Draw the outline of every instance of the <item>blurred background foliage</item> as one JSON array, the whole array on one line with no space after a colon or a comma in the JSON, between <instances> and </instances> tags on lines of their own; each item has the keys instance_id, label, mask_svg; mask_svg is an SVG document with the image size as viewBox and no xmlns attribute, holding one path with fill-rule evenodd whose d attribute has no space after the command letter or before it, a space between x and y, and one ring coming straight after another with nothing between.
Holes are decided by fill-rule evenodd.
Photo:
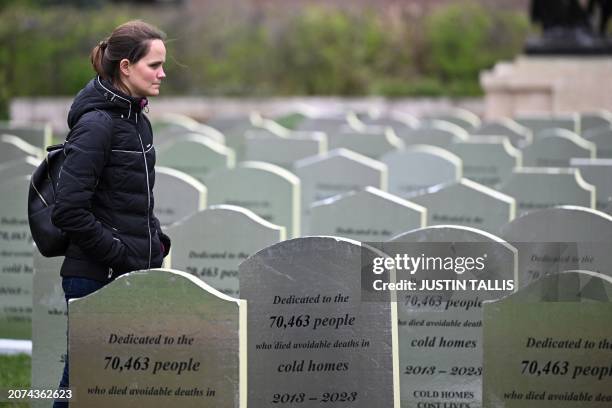
<instances>
[{"instance_id":1,"label":"blurred background foliage","mask_svg":"<svg viewBox=\"0 0 612 408\"><path fill-rule=\"evenodd\" d=\"M157 25L168 34L167 78L163 94L247 96L300 95L463 96L479 95L478 73L501 59L511 59L519 52L530 27L525 11L501 9L466 0L445 4L422 16L367 4L349 8L337 4L303 3L297 7L259 6L254 2L206 2L205 6L189 7L180 2L161 3L154 6L102 1L0 0L0 116L6 116L9 99L14 96L73 95L94 75L88 57L91 48L117 25L130 19L139 18Z\"/></svg>"}]
</instances>

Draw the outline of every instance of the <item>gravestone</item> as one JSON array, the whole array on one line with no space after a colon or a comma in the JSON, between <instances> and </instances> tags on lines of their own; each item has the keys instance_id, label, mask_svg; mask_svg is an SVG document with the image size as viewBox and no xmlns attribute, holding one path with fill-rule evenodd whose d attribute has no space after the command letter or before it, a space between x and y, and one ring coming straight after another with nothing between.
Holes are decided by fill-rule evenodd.
<instances>
[{"instance_id":1,"label":"gravestone","mask_svg":"<svg viewBox=\"0 0 612 408\"><path fill-rule=\"evenodd\" d=\"M307 131L320 131L326 133L327 135L338 132L340 128L348 124L346 115L337 115L339 116L321 117L307 117L302 120L297 126L296 130Z\"/></svg>"},{"instance_id":2,"label":"gravestone","mask_svg":"<svg viewBox=\"0 0 612 408\"><path fill-rule=\"evenodd\" d=\"M356 130L347 125L336 132L332 132L328 133L329 149L333 149L344 148L365 156L376 159L388 152L397 150L402 148L404 144L401 139L397 136L392 128L379 126L365 126L360 130Z\"/></svg>"},{"instance_id":3,"label":"gravestone","mask_svg":"<svg viewBox=\"0 0 612 408\"><path fill-rule=\"evenodd\" d=\"M418 127L419 121L415 117L405 114L401 115L393 113L386 115L379 115L377 116L367 115L360 119L367 126L376 126L391 127L398 136L399 136L406 131Z\"/></svg>"},{"instance_id":4,"label":"gravestone","mask_svg":"<svg viewBox=\"0 0 612 408\"><path fill-rule=\"evenodd\" d=\"M291 130L285 127L276 121L272 119L267 118L263 116L258 112L253 112L250 116L251 121L256 128L258 129L267 131L272 134L281 137L285 137L290 135Z\"/></svg>"},{"instance_id":5,"label":"gravestone","mask_svg":"<svg viewBox=\"0 0 612 408\"><path fill-rule=\"evenodd\" d=\"M579 169L581 175L587 183L592 184L596 189L596 209L612 215L612 159L587 159L575 158L570 161L570 166Z\"/></svg>"},{"instance_id":6,"label":"gravestone","mask_svg":"<svg viewBox=\"0 0 612 408\"><path fill-rule=\"evenodd\" d=\"M407 112L403 110L396 109L392 109L386 113L383 117L388 117L393 119L393 120L408 124L409 127L414 128L419 126L420 120L415 116L411 113Z\"/></svg>"},{"instance_id":7,"label":"gravestone","mask_svg":"<svg viewBox=\"0 0 612 408\"><path fill-rule=\"evenodd\" d=\"M36 250L34 256L33 302L32 323L32 349L31 384L33 389L53 389L57 388L62 374L66 357L67 345L67 311L60 273L63 257L45 258ZM31 400L32 407L49 407L49 400Z\"/></svg>"},{"instance_id":8,"label":"gravestone","mask_svg":"<svg viewBox=\"0 0 612 408\"><path fill-rule=\"evenodd\" d=\"M485 406L501 406L511 408L580 408L609 406L612 399L612 393L609 386L612 373L609 367L612 332L611 326L606 324L612 317L612 280L607 276L585 271L576 271L547 276L501 300L484 304L484 365L483 398Z\"/></svg>"},{"instance_id":9,"label":"gravestone","mask_svg":"<svg viewBox=\"0 0 612 408\"><path fill-rule=\"evenodd\" d=\"M610 127L612 124L612 113L608 111L602 110L594 112L582 113L581 112L580 117L581 131L584 138L584 133L589 130L604 127Z\"/></svg>"},{"instance_id":10,"label":"gravestone","mask_svg":"<svg viewBox=\"0 0 612 408\"><path fill-rule=\"evenodd\" d=\"M267 131L257 130L249 130L245 136L245 159L252 161L260 161L270 163L291 170L295 161L311 156L322 154L327 151L327 138L325 134L321 132L292 132L288 137L282 137L274 135Z\"/></svg>"},{"instance_id":11,"label":"gravestone","mask_svg":"<svg viewBox=\"0 0 612 408\"><path fill-rule=\"evenodd\" d=\"M438 226L411 231L396 237L382 245L382 250L392 258L412 256L421 262L417 269L396 269L396 278L392 282L412 281L413 287L397 291L398 323L402 407L482 407L482 301L497 299L512 292L516 278L516 250L498 237L473 228L446 226Z\"/></svg>"},{"instance_id":12,"label":"gravestone","mask_svg":"<svg viewBox=\"0 0 612 408\"><path fill-rule=\"evenodd\" d=\"M29 182L29 177L23 176L16 178L0 181L0 197L2 197L2 204L0 208L0 338L17 339L31 339L33 255L35 249L28 224L27 213L27 201Z\"/></svg>"},{"instance_id":13,"label":"gravestone","mask_svg":"<svg viewBox=\"0 0 612 408\"><path fill-rule=\"evenodd\" d=\"M425 208L373 187L367 187L363 190L351 192L326 199L313 204L311 210L310 227L308 231L310 235L325 235L338 236L363 242L370 241L385 241L403 231L424 227L427 219Z\"/></svg>"},{"instance_id":14,"label":"gravestone","mask_svg":"<svg viewBox=\"0 0 612 408\"><path fill-rule=\"evenodd\" d=\"M154 132L157 139L165 142L180 139L185 136L194 135L198 135L203 136L216 142L221 144L225 144L225 136L218 130L209 126L202 124L188 116L174 113L166 113L153 122Z\"/></svg>"},{"instance_id":15,"label":"gravestone","mask_svg":"<svg viewBox=\"0 0 612 408\"><path fill-rule=\"evenodd\" d=\"M595 208L596 187L585 182L577 169L565 168L545 168L526 167L515 169L507 181L500 186L500 191L515 198L517 206L516 217L526 212L538 209L548 208L561 205L574 205Z\"/></svg>"},{"instance_id":16,"label":"gravestone","mask_svg":"<svg viewBox=\"0 0 612 408\"><path fill-rule=\"evenodd\" d=\"M524 166L529 167L569 167L569 162L571 158L596 158L596 148L595 144L580 137L574 133L564 129L548 129L535 134L535 141L531 144L522 149Z\"/></svg>"},{"instance_id":17,"label":"gravestone","mask_svg":"<svg viewBox=\"0 0 612 408\"><path fill-rule=\"evenodd\" d=\"M479 117L473 113L467 110L459 108L454 108L439 112L434 112L424 115L422 119L429 120L437 120L449 122L469 131L480 126L481 122Z\"/></svg>"},{"instance_id":18,"label":"gravestone","mask_svg":"<svg viewBox=\"0 0 612 408\"><path fill-rule=\"evenodd\" d=\"M289 237L295 237L300 235L300 180L292 173L278 166L261 162L242 162L233 169L216 171L207 177L208 197L209 205L223 204L240 206L248 209L267 221L285 227Z\"/></svg>"},{"instance_id":19,"label":"gravestone","mask_svg":"<svg viewBox=\"0 0 612 408\"><path fill-rule=\"evenodd\" d=\"M386 295L386 302L361 302L361 254L375 254L372 250L353 241L328 237L307 237L282 242L258 252L240 265L240 293L248 302L248 358L249 406L260 407L281 404L288 406L313 406L388 407L399 408L395 304Z\"/></svg>"},{"instance_id":20,"label":"gravestone","mask_svg":"<svg viewBox=\"0 0 612 408\"><path fill-rule=\"evenodd\" d=\"M52 128L50 124L24 125L17 125L6 122L0 122L0 134L8 134L16 136L27 143L40 149L53 144L52 137Z\"/></svg>"},{"instance_id":21,"label":"gravestone","mask_svg":"<svg viewBox=\"0 0 612 408\"><path fill-rule=\"evenodd\" d=\"M231 168L235 167L235 159L234 152L225 146L199 135L191 135L183 137L179 140L172 141L162 145L157 148L157 165L169 167L183 172L192 176L201 182L205 183L205 179L208 174L216 170Z\"/></svg>"},{"instance_id":22,"label":"gravestone","mask_svg":"<svg viewBox=\"0 0 612 408\"><path fill-rule=\"evenodd\" d=\"M247 258L262 249L286 238L285 228L267 222L250 211L241 207L222 205L211 207L187 218L167 229L166 232L173 240L169 263L172 268L185 271L201 279L206 283L222 293L237 298L239 297L239 282L238 265Z\"/></svg>"},{"instance_id":23,"label":"gravestone","mask_svg":"<svg viewBox=\"0 0 612 408\"><path fill-rule=\"evenodd\" d=\"M32 156L27 156L27 157L14 160L10 161L0 164L0 180L5 180L21 176L30 176L42 161Z\"/></svg>"},{"instance_id":24,"label":"gravestone","mask_svg":"<svg viewBox=\"0 0 612 408\"><path fill-rule=\"evenodd\" d=\"M42 150L27 143L16 136L7 134L2 134L0 137L0 164L4 164L16 160L32 156L36 158L42 158L43 152Z\"/></svg>"},{"instance_id":25,"label":"gravestone","mask_svg":"<svg viewBox=\"0 0 612 408\"><path fill-rule=\"evenodd\" d=\"M578 113L572 113L574 114L558 115L520 115L514 118L515 121L531 130L534 135L543 130L555 128L559 128L566 129L575 133L580 134L580 117Z\"/></svg>"},{"instance_id":26,"label":"gravestone","mask_svg":"<svg viewBox=\"0 0 612 408\"><path fill-rule=\"evenodd\" d=\"M610 126L592 129L588 130L583 133L583 137L587 140L595 144L597 148L597 158L612 158L612 124Z\"/></svg>"},{"instance_id":27,"label":"gravestone","mask_svg":"<svg viewBox=\"0 0 612 408\"><path fill-rule=\"evenodd\" d=\"M238 162L244 160L245 150L245 131L255 128L254 127L249 115L232 115L234 116L214 117L207 121L208 125L222 132L225 137L225 144L234 151Z\"/></svg>"},{"instance_id":28,"label":"gravestone","mask_svg":"<svg viewBox=\"0 0 612 408\"><path fill-rule=\"evenodd\" d=\"M168 167L156 166L155 185L155 215L159 219L161 226L167 226L201 210L206 207L206 197L207 191L205 186L195 178L185 173Z\"/></svg>"},{"instance_id":29,"label":"gravestone","mask_svg":"<svg viewBox=\"0 0 612 408\"><path fill-rule=\"evenodd\" d=\"M533 135L530 129L511 119L504 118L496 120L484 122L477 128L469 132L473 135L484 135L503 136L507 137L510 142L514 147L521 148L533 142Z\"/></svg>"},{"instance_id":30,"label":"gravestone","mask_svg":"<svg viewBox=\"0 0 612 408\"><path fill-rule=\"evenodd\" d=\"M135 272L122 276L91 295L69 302L70 385L75 394L75 401L69 406L90 408L111 406L184 407L245 407L246 380L244 376L246 355L243 346L246 341L246 301L227 297L189 274L171 270L155 269Z\"/></svg>"},{"instance_id":31,"label":"gravestone","mask_svg":"<svg viewBox=\"0 0 612 408\"><path fill-rule=\"evenodd\" d=\"M418 127L406 130L397 134L407 146L424 144L437 146L443 148L447 148L454 143L468 140L469 138L467 131L460 127L451 123L440 121L433 121L423 123Z\"/></svg>"},{"instance_id":32,"label":"gravestone","mask_svg":"<svg viewBox=\"0 0 612 408\"><path fill-rule=\"evenodd\" d=\"M498 231L500 227L506 224L514 218L516 210L516 202L513 198L497 191L467 179L463 178L458 181L434 186L409 198L413 202L427 208L427 226L447 224L467 226L493 233Z\"/></svg>"},{"instance_id":33,"label":"gravestone","mask_svg":"<svg viewBox=\"0 0 612 408\"><path fill-rule=\"evenodd\" d=\"M387 165L389 170L389 192L401 197L405 197L416 191L424 189L442 183L457 181L462 177L462 163L461 159L447 150L434 146L424 145L407 146L404 150L387 153L380 160Z\"/></svg>"},{"instance_id":34,"label":"gravestone","mask_svg":"<svg viewBox=\"0 0 612 408\"><path fill-rule=\"evenodd\" d=\"M610 252L610 242L612 242L612 216L592 209L580 207L565 206L530 212L518 218L501 228L499 235L519 249L519 285L522 287L543 276L571 269L586 269L609 275L612 270L612 256Z\"/></svg>"},{"instance_id":35,"label":"gravestone","mask_svg":"<svg viewBox=\"0 0 612 408\"><path fill-rule=\"evenodd\" d=\"M464 177L489 187L496 188L500 185L511 175L514 168L522 166L522 152L510 144L506 137L496 136L471 136L468 140L453 144L449 149L463 161L463 177Z\"/></svg>"},{"instance_id":36,"label":"gravestone","mask_svg":"<svg viewBox=\"0 0 612 408\"><path fill-rule=\"evenodd\" d=\"M294 172L301 179L302 193L302 227L305 233L309 225L310 207L312 203L340 194L362 189L368 186L375 187L384 191L387 191L387 166L380 162L346 149L336 149L321 155L303 159L295 163Z\"/></svg>"}]
</instances>

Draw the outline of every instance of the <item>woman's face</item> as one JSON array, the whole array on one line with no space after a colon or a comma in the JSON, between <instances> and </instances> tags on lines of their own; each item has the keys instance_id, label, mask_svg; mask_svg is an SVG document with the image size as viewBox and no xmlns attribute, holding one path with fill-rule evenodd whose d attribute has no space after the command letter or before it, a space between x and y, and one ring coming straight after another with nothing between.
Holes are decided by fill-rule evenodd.
<instances>
[{"instance_id":1,"label":"woman's face","mask_svg":"<svg viewBox=\"0 0 612 408\"><path fill-rule=\"evenodd\" d=\"M149 52L145 56L135 63L127 63L126 69L121 69L123 76L122 81L128 88L133 96L140 97L158 96L162 79L166 77L163 67L166 57L166 49L163 40L155 39L151 40ZM122 68L124 63L125 59L122 63Z\"/></svg>"}]
</instances>

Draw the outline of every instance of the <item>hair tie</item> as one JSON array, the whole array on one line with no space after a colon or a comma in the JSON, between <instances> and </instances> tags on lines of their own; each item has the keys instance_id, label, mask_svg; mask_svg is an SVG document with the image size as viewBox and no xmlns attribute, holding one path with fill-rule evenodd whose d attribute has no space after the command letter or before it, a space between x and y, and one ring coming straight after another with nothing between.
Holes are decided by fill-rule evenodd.
<instances>
[{"instance_id":1,"label":"hair tie","mask_svg":"<svg viewBox=\"0 0 612 408\"><path fill-rule=\"evenodd\" d=\"M101 42L100 40L99 47L103 50L105 50L107 48L108 44L106 40L102 40Z\"/></svg>"}]
</instances>

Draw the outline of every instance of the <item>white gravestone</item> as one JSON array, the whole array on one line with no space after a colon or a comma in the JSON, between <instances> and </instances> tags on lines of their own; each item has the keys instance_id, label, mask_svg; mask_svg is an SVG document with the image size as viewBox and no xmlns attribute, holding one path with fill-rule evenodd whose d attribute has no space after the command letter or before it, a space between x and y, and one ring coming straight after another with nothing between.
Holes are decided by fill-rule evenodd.
<instances>
[{"instance_id":1,"label":"white gravestone","mask_svg":"<svg viewBox=\"0 0 612 408\"><path fill-rule=\"evenodd\" d=\"M223 134L216 129L198 122L190 117L184 115L173 113L168 113L153 121L154 132L157 138L164 141L180 139L191 134L203 136L218 143L225 144L225 138Z\"/></svg>"},{"instance_id":2,"label":"white gravestone","mask_svg":"<svg viewBox=\"0 0 612 408\"><path fill-rule=\"evenodd\" d=\"M522 166L522 152L513 146L506 137L496 136L472 136L467 141L459 142L452 145L449 148L453 153L462 159L463 165L463 177L492 188L496 188L500 185L511 175L514 168Z\"/></svg>"},{"instance_id":3,"label":"white gravestone","mask_svg":"<svg viewBox=\"0 0 612 408\"><path fill-rule=\"evenodd\" d=\"M2 197L2 204L0 208L0 338L17 339L31 339L33 261L34 246L28 224L27 213L27 201L29 182L29 177L24 176L0 182L0 197Z\"/></svg>"},{"instance_id":4,"label":"white gravestone","mask_svg":"<svg viewBox=\"0 0 612 408\"><path fill-rule=\"evenodd\" d=\"M610 126L592 129L591 129L583 133L583 137L587 140L595 144L597 148L597 158L612 158L612 125L608 125Z\"/></svg>"},{"instance_id":5,"label":"white gravestone","mask_svg":"<svg viewBox=\"0 0 612 408\"><path fill-rule=\"evenodd\" d=\"M0 164L4 164L18 159L22 159L30 156L41 159L43 155L43 150L33 146L22 140L17 136L6 134L2 134L0 137Z\"/></svg>"},{"instance_id":6,"label":"white gravestone","mask_svg":"<svg viewBox=\"0 0 612 408\"><path fill-rule=\"evenodd\" d=\"M581 131L583 135L587 131L593 129L604 127L608 127L612 125L612 112L604 110L592 112L582 113L581 112L580 117Z\"/></svg>"},{"instance_id":7,"label":"white gravestone","mask_svg":"<svg viewBox=\"0 0 612 408\"><path fill-rule=\"evenodd\" d=\"M610 242L612 242L612 216L589 208L566 206L530 212L516 219L500 229L500 235L519 249L519 285L522 287L545 275L571 269L587 269L608 275L612 269L612 256L610 252Z\"/></svg>"},{"instance_id":8,"label":"white gravestone","mask_svg":"<svg viewBox=\"0 0 612 408\"><path fill-rule=\"evenodd\" d=\"M493 121L488 121L483 123L477 128L470 132L473 135L483 135L504 136L508 138L510 142L514 147L521 148L533 142L533 135L530 129L511 119L504 118Z\"/></svg>"},{"instance_id":9,"label":"white gravestone","mask_svg":"<svg viewBox=\"0 0 612 408\"><path fill-rule=\"evenodd\" d=\"M425 208L373 187L367 187L363 190L351 192L326 199L313 204L311 211L309 234L314 235L323 235L338 236L363 242L370 241L385 241L403 231L426 226L427 212Z\"/></svg>"},{"instance_id":10,"label":"white gravestone","mask_svg":"<svg viewBox=\"0 0 612 408\"><path fill-rule=\"evenodd\" d=\"M240 265L240 293L248 302L248 356L249 406L260 407L281 405L290 407L313 406L380 407L399 408L398 378L395 305L388 296L381 302L361 302L361 254L374 252L354 241L328 237L307 237L282 242L258 252Z\"/></svg>"},{"instance_id":11,"label":"white gravestone","mask_svg":"<svg viewBox=\"0 0 612 408\"><path fill-rule=\"evenodd\" d=\"M235 159L234 152L227 147L219 143L198 135L190 135L177 140L168 142L157 147L157 165L173 168L188 174L192 176L201 182L205 182L205 178L210 172L222 169L233 168L235 164Z\"/></svg>"},{"instance_id":12,"label":"white gravestone","mask_svg":"<svg viewBox=\"0 0 612 408\"><path fill-rule=\"evenodd\" d=\"M596 190L594 186L587 183L582 177L579 170L566 168L544 168L527 167L515 169L509 179L501 186L500 191L515 198L517 204L516 215L518 216L529 211L563 205L574 205L595 208L596 196Z\"/></svg>"},{"instance_id":13,"label":"white gravestone","mask_svg":"<svg viewBox=\"0 0 612 408\"><path fill-rule=\"evenodd\" d=\"M497 191L464 178L457 182L443 184L429 188L421 194L411 196L409 200L426 208L428 216L427 225L455 224L480 229L491 233L496 232L504 225L514 218L516 210L516 202L513 198Z\"/></svg>"},{"instance_id":14,"label":"white gravestone","mask_svg":"<svg viewBox=\"0 0 612 408\"><path fill-rule=\"evenodd\" d=\"M559 128L566 129L575 133L580 134L580 116L576 113L563 115L556 115L552 116L548 115L521 115L514 118L516 122L528 128L533 132L534 136L539 132L546 129Z\"/></svg>"},{"instance_id":15,"label":"white gravestone","mask_svg":"<svg viewBox=\"0 0 612 408\"><path fill-rule=\"evenodd\" d=\"M259 117L258 121L259 125L253 125L253 127L245 131L244 135L245 139L250 134L262 135L269 136L273 136L277 138L281 138L289 136L290 130L285 128L273 121L265 119ZM266 122L274 123L274 127L273 125L270 129L262 124Z\"/></svg>"},{"instance_id":16,"label":"white gravestone","mask_svg":"<svg viewBox=\"0 0 612 408\"><path fill-rule=\"evenodd\" d=\"M600 211L605 212L612 215L612 159L584 159L579 158L575 159L571 159L570 163L571 167L577 168L586 182L595 186L596 190L596 209Z\"/></svg>"},{"instance_id":17,"label":"white gravestone","mask_svg":"<svg viewBox=\"0 0 612 408\"><path fill-rule=\"evenodd\" d=\"M411 256L421 261L416 270L396 269L395 283L409 280L414 283L413 289L397 291L397 295L402 407L482 407L482 301L497 299L513 291L516 278L516 250L498 237L473 228L446 226L439 226L416 230L400 235L382 246L383 251L393 258Z\"/></svg>"},{"instance_id":18,"label":"white gravestone","mask_svg":"<svg viewBox=\"0 0 612 408\"><path fill-rule=\"evenodd\" d=\"M380 160L388 166L389 172L389 192L401 197L405 197L416 191L446 182L458 181L462 176L462 163L461 159L447 150L435 146L425 145L408 146L403 150L386 154Z\"/></svg>"},{"instance_id":19,"label":"white gravestone","mask_svg":"<svg viewBox=\"0 0 612 408\"><path fill-rule=\"evenodd\" d=\"M414 117L406 115L400 116L393 113L389 115L382 115L376 116L368 115L360 119L367 126L378 126L391 127L400 138L402 133L403 133L418 126L418 120Z\"/></svg>"},{"instance_id":20,"label":"white gravestone","mask_svg":"<svg viewBox=\"0 0 612 408\"><path fill-rule=\"evenodd\" d=\"M288 136L292 131L279 123L272 119L267 118L263 116L259 112L255 112L250 115L251 121L256 128L264 130L281 137Z\"/></svg>"},{"instance_id":21,"label":"white gravestone","mask_svg":"<svg viewBox=\"0 0 612 408\"><path fill-rule=\"evenodd\" d=\"M287 169L292 170L295 161L311 156L322 154L327 151L327 136L322 132L293 132L288 136L278 136L266 131L256 130L249 130L245 136L245 159L251 161L261 161L273 164Z\"/></svg>"},{"instance_id":22,"label":"white gravestone","mask_svg":"<svg viewBox=\"0 0 612 408\"><path fill-rule=\"evenodd\" d=\"M596 148L595 144L580 137L574 133L564 129L552 129L540 132L536 134L535 141L522 149L524 166L529 167L569 167L569 162L571 158L596 158Z\"/></svg>"},{"instance_id":23,"label":"white gravestone","mask_svg":"<svg viewBox=\"0 0 612 408\"><path fill-rule=\"evenodd\" d=\"M210 207L187 218L169 228L165 231L173 240L169 263L171 268L185 271L197 277L224 294L237 298L239 297L239 282L238 265L243 261L258 251L273 244L286 239L285 228L270 223L259 217L252 212L241 207L222 205Z\"/></svg>"},{"instance_id":24,"label":"white gravestone","mask_svg":"<svg viewBox=\"0 0 612 408\"><path fill-rule=\"evenodd\" d=\"M52 144L52 128L50 124L28 125L15 125L4 122L0 122L0 134L8 134L16 136L33 146L41 149Z\"/></svg>"},{"instance_id":25,"label":"white gravestone","mask_svg":"<svg viewBox=\"0 0 612 408\"><path fill-rule=\"evenodd\" d=\"M586 271L572 271L542 278L512 295L496 302L484 303L484 375L483 394L485 407L527 408L596 408L609 406L612 402L610 358L612 347L612 326L606 323L612 319L612 280L608 276Z\"/></svg>"},{"instance_id":26,"label":"white gravestone","mask_svg":"<svg viewBox=\"0 0 612 408\"><path fill-rule=\"evenodd\" d=\"M304 234L309 225L310 207L312 203L340 194L361 189L370 186L387 191L387 166L380 162L346 149L335 149L323 155L310 157L296 162L294 169L295 174L300 178L302 187L302 227Z\"/></svg>"},{"instance_id":27,"label":"white gravestone","mask_svg":"<svg viewBox=\"0 0 612 408\"><path fill-rule=\"evenodd\" d=\"M383 109L378 109L378 117L382 119L387 118L406 124L409 128L415 128L419 126L420 120L414 115L403 110L396 109L392 109L383 113ZM374 117L376 110L370 109L370 116Z\"/></svg>"},{"instance_id":28,"label":"white gravestone","mask_svg":"<svg viewBox=\"0 0 612 408\"><path fill-rule=\"evenodd\" d=\"M468 140L469 138L467 131L460 127L451 123L439 121L433 121L424 123L420 126L403 132L398 134L407 146L424 144L437 146L443 148L448 148L451 144Z\"/></svg>"},{"instance_id":29,"label":"white gravestone","mask_svg":"<svg viewBox=\"0 0 612 408\"><path fill-rule=\"evenodd\" d=\"M69 301L70 385L76 400L69 405L74 408L117 407L215 407L246 408L246 352L246 302L223 295L193 276L179 271L156 269L134 272L122 276L96 292L83 298Z\"/></svg>"},{"instance_id":30,"label":"white gravestone","mask_svg":"<svg viewBox=\"0 0 612 408\"><path fill-rule=\"evenodd\" d=\"M481 122L479 117L473 113L465 109L458 108L454 108L438 112L434 112L424 115L423 118L427 120L437 120L449 122L461 127L466 130L469 131L480 126Z\"/></svg>"},{"instance_id":31,"label":"white gravestone","mask_svg":"<svg viewBox=\"0 0 612 408\"><path fill-rule=\"evenodd\" d=\"M168 167L156 166L155 185L155 215L159 219L161 226L167 226L201 210L206 207L206 199L207 189L203 184L193 177L185 173Z\"/></svg>"},{"instance_id":32,"label":"white gravestone","mask_svg":"<svg viewBox=\"0 0 612 408\"><path fill-rule=\"evenodd\" d=\"M401 139L397 136L392 128L380 126L366 126L362 129L356 130L347 125L343 127L337 132L332 132L328 133L329 149L345 148L368 157L376 159L388 152L397 150L402 148L404 144Z\"/></svg>"},{"instance_id":33,"label":"white gravestone","mask_svg":"<svg viewBox=\"0 0 612 408\"><path fill-rule=\"evenodd\" d=\"M44 258L37 250L34 257L33 301L32 324L32 389L53 389L57 388L62 374L66 357L67 345L67 313L66 302L62 286L62 279L60 275L60 270L64 257ZM33 400L31 403L33 407L49 407L49 400Z\"/></svg>"},{"instance_id":34,"label":"white gravestone","mask_svg":"<svg viewBox=\"0 0 612 408\"><path fill-rule=\"evenodd\" d=\"M338 132L340 128L348 124L346 115L339 115L341 116L325 117L307 117L302 120L297 126L297 130L306 131L321 131L327 134Z\"/></svg>"},{"instance_id":35,"label":"white gravestone","mask_svg":"<svg viewBox=\"0 0 612 408\"><path fill-rule=\"evenodd\" d=\"M234 151L238 162L244 160L245 150L245 131L255 128L254 127L248 115L240 115L238 116L218 117L214 117L207 121L208 125L222 132L225 137L225 144Z\"/></svg>"},{"instance_id":36,"label":"white gravestone","mask_svg":"<svg viewBox=\"0 0 612 408\"><path fill-rule=\"evenodd\" d=\"M256 162L242 162L233 169L218 171L208 176L205 183L208 188L208 197L209 205L223 204L240 206L248 209L267 221L285 227L289 237L295 237L300 235L300 180L292 173L280 167L268 163Z\"/></svg>"},{"instance_id":37,"label":"white gravestone","mask_svg":"<svg viewBox=\"0 0 612 408\"><path fill-rule=\"evenodd\" d=\"M27 157L14 160L0 164L0 180L5 180L16 177L23 176L30 176L42 161L32 156L27 156Z\"/></svg>"}]
</instances>

